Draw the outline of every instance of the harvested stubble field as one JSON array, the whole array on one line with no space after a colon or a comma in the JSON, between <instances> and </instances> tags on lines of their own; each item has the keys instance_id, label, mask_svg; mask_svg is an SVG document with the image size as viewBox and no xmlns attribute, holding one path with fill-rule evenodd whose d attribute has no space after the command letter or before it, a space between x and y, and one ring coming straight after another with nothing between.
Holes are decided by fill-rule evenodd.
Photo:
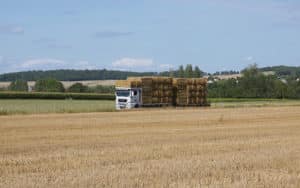
<instances>
[{"instance_id":1,"label":"harvested stubble field","mask_svg":"<svg viewBox=\"0 0 300 188\"><path fill-rule=\"evenodd\" d=\"M300 107L227 108L201 109L197 108L181 109L155 109L136 111L95 113L85 114L30 115L6 116L0 117L0 187L147 187L300 187Z\"/></svg>"}]
</instances>

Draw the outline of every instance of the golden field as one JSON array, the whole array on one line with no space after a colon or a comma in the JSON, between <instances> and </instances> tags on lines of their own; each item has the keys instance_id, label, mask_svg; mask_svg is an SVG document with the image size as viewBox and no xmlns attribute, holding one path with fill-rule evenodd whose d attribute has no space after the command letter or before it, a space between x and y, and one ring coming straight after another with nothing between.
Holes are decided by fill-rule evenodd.
<instances>
[{"instance_id":1,"label":"golden field","mask_svg":"<svg viewBox=\"0 0 300 188\"><path fill-rule=\"evenodd\" d=\"M112 112L77 114L51 114L0 116L0 187L156 187L300 187L300 107L287 106L287 107L218 108L160 109L145 109L138 111Z\"/></svg>"}]
</instances>

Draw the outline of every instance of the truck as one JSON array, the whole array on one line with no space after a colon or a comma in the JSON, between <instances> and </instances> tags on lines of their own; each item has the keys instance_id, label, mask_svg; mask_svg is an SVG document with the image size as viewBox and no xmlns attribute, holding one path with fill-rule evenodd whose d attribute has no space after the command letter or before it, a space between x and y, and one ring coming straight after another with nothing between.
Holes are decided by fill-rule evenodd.
<instances>
[{"instance_id":1,"label":"truck","mask_svg":"<svg viewBox=\"0 0 300 188\"><path fill-rule=\"evenodd\" d=\"M206 96L207 92L207 80L200 78L191 78L187 79L185 78L175 79L167 77L131 77L126 80L119 80L115 82L116 90L115 94L116 98L116 110L126 109L130 109L144 107L150 107L173 106L206 106L207 104Z\"/></svg>"},{"instance_id":2,"label":"truck","mask_svg":"<svg viewBox=\"0 0 300 188\"><path fill-rule=\"evenodd\" d=\"M142 92L141 88L137 88L121 87L116 87L116 108L117 110L126 109L138 108L142 106L142 102L141 98Z\"/></svg>"}]
</instances>

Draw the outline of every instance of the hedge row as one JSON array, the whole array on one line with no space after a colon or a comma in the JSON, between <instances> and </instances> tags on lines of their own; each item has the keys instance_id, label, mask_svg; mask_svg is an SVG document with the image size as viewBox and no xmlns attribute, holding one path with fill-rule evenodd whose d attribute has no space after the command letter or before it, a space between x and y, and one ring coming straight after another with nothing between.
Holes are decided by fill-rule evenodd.
<instances>
[{"instance_id":1,"label":"hedge row","mask_svg":"<svg viewBox=\"0 0 300 188\"><path fill-rule=\"evenodd\" d=\"M60 93L40 92L0 92L0 99L67 99L86 100L114 100L115 98L116 97L112 94L101 94L81 93Z\"/></svg>"}]
</instances>

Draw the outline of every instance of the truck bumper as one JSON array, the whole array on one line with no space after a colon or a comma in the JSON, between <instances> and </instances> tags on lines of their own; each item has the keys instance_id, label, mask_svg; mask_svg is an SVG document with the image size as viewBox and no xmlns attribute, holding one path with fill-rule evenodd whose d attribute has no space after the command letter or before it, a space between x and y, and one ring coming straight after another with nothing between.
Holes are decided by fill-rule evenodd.
<instances>
[{"instance_id":1,"label":"truck bumper","mask_svg":"<svg viewBox=\"0 0 300 188\"><path fill-rule=\"evenodd\" d=\"M127 109L131 109L136 107L137 104L135 103L127 103L125 104L117 104L116 107L117 110Z\"/></svg>"}]
</instances>

